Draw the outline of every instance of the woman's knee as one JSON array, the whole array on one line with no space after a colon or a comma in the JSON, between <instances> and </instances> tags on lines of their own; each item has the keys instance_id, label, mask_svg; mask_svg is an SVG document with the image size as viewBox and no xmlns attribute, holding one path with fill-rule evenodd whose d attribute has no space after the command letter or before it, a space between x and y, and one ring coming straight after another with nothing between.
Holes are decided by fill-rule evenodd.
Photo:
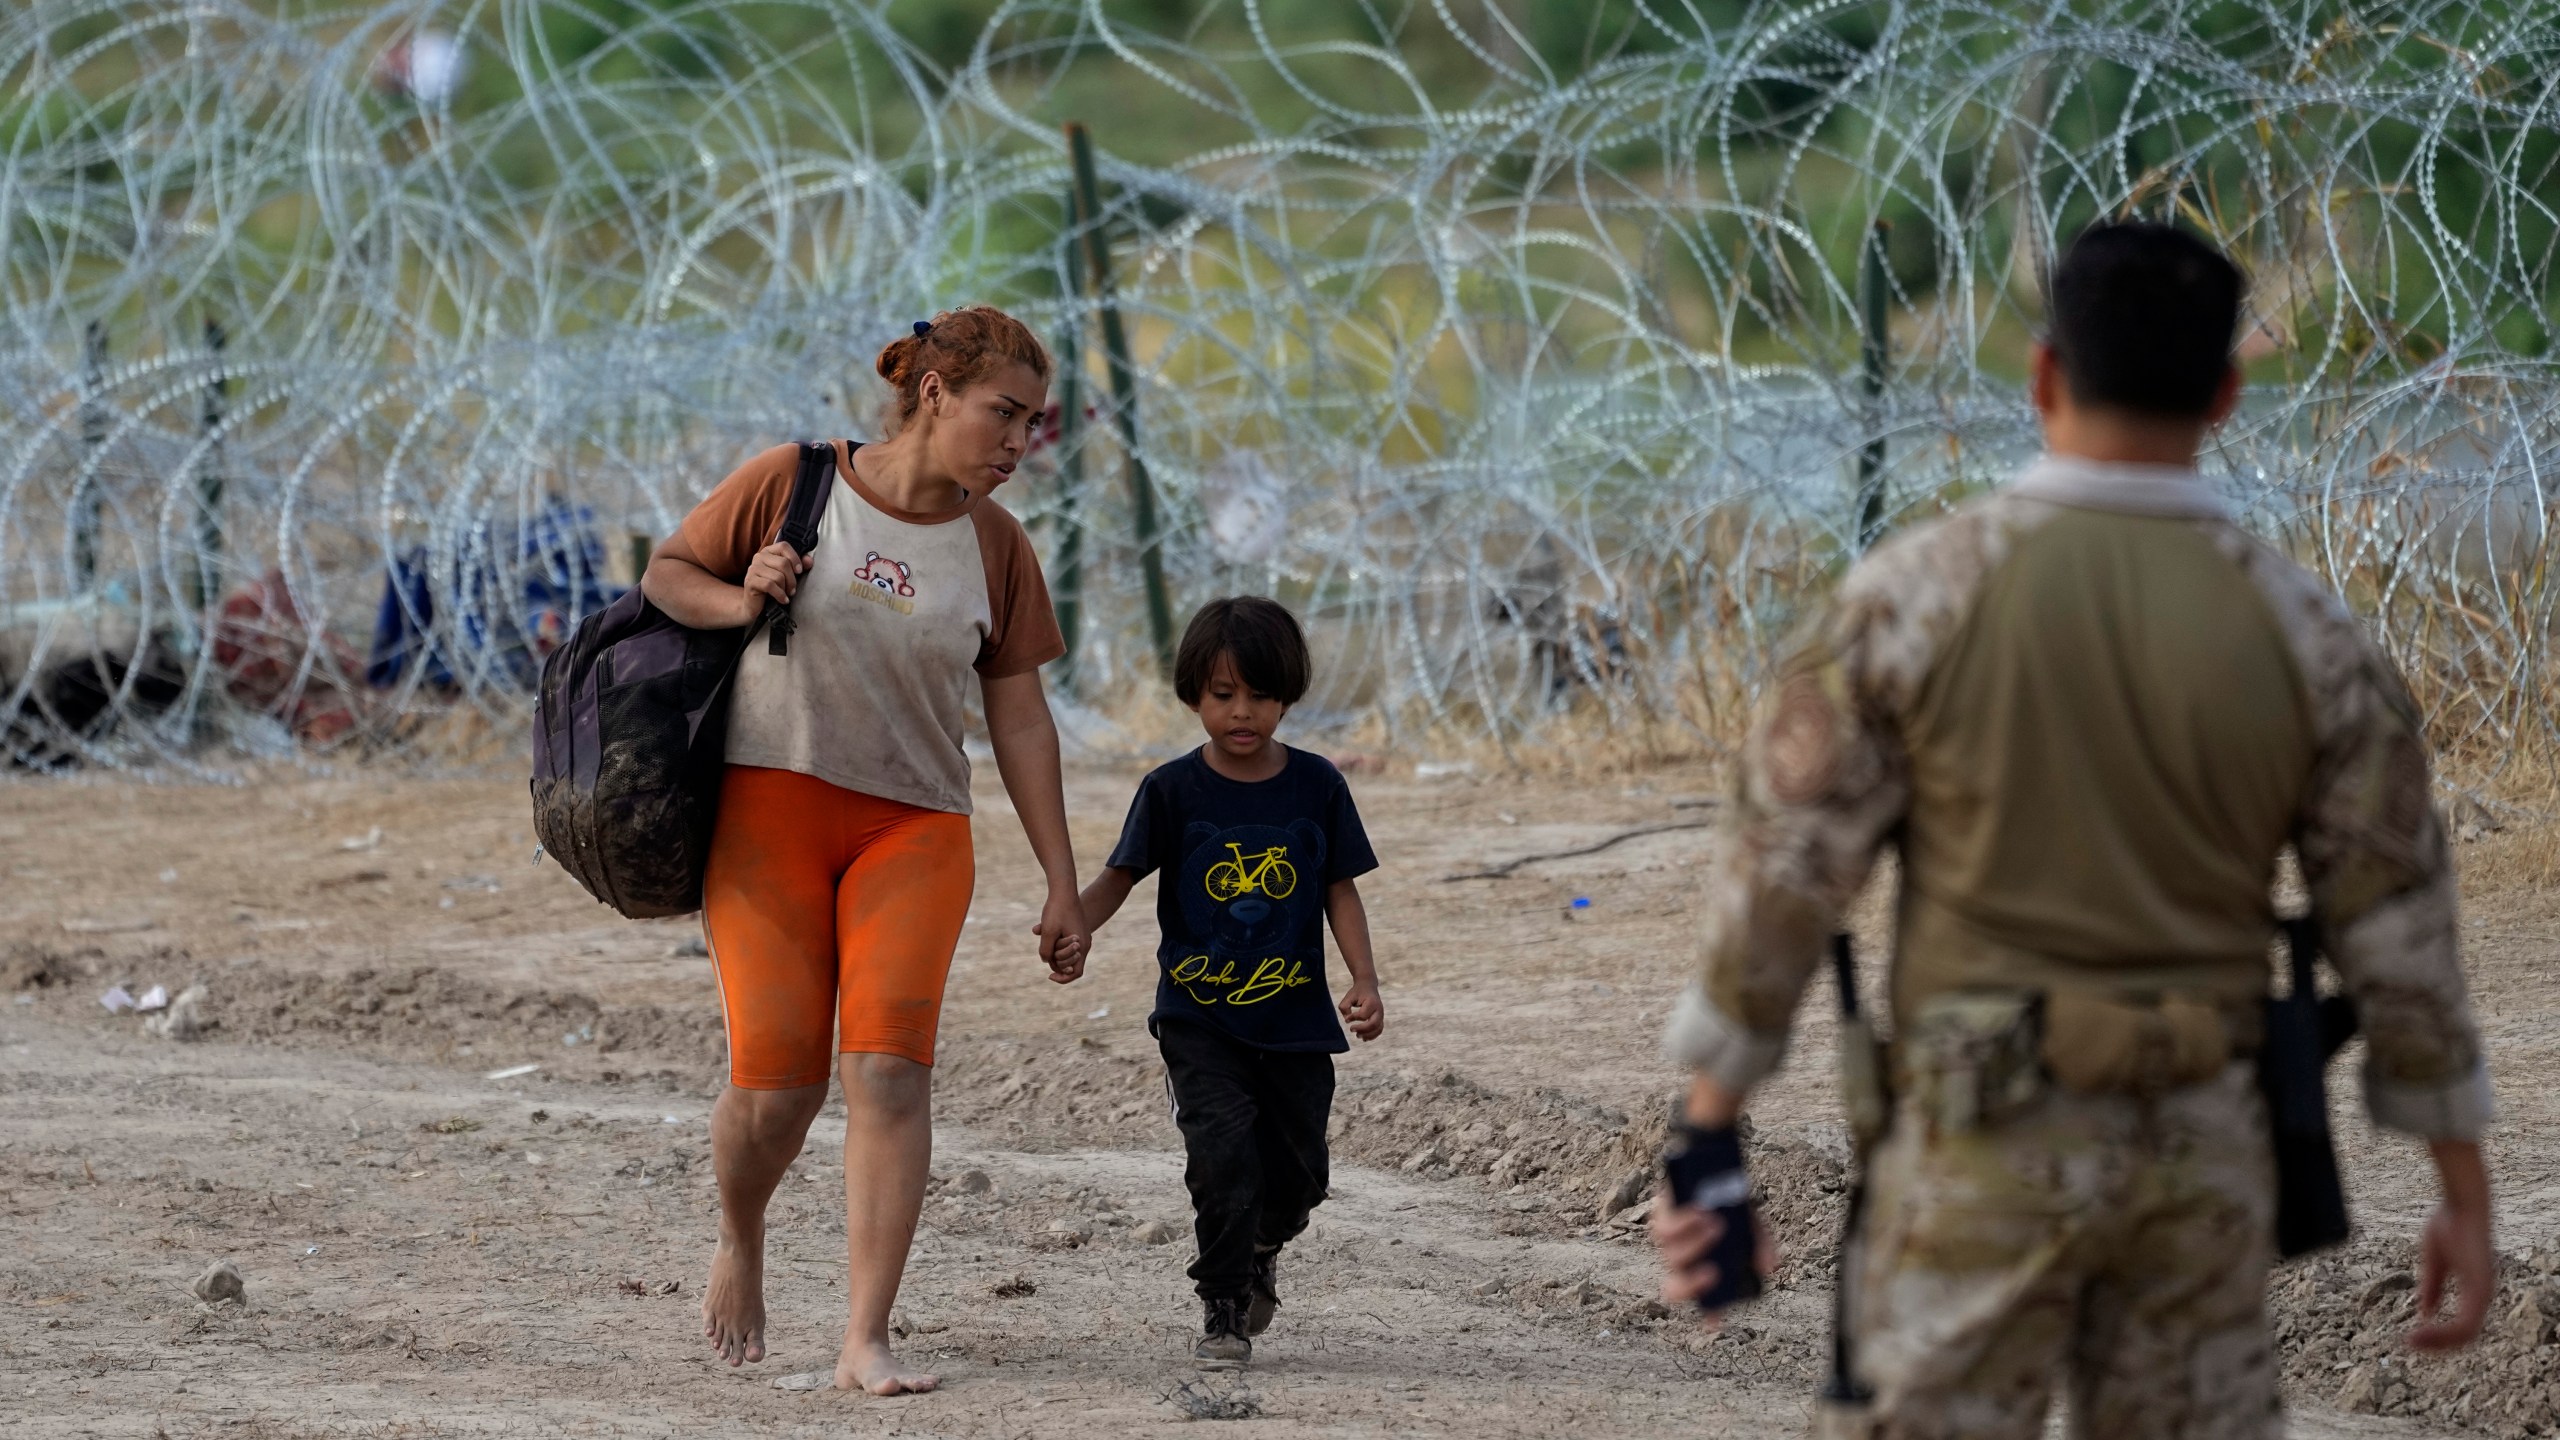
<instances>
[{"instance_id":1,"label":"woman's knee","mask_svg":"<svg viewBox=\"0 0 2560 1440\"><path fill-rule=\"evenodd\" d=\"M840 1057L840 1071L848 1106L885 1118L899 1118L929 1112L932 1068L903 1056L871 1052L847 1052Z\"/></svg>"},{"instance_id":2,"label":"woman's knee","mask_svg":"<svg viewBox=\"0 0 2560 1440\"><path fill-rule=\"evenodd\" d=\"M732 1086L723 1097L745 1137L756 1145L798 1144L825 1104L826 1086L821 1084L780 1089L755 1089Z\"/></svg>"}]
</instances>

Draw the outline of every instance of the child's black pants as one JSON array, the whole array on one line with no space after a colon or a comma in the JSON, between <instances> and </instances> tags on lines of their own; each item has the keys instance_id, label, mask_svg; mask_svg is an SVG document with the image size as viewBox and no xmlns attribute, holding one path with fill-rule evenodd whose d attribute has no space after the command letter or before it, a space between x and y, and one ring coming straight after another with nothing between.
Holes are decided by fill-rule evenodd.
<instances>
[{"instance_id":1,"label":"child's black pants","mask_svg":"<svg viewBox=\"0 0 2560 1440\"><path fill-rule=\"evenodd\" d=\"M1254 1249L1282 1245L1303 1231L1313 1208L1326 1196L1329 1180L1326 1134L1335 1080L1331 1054L1259 1050L1204 1026L1162 1019L1157 1026L1175 1112L1188 1155L1185 1178L1194 1205L1198 1257L1188 1273L1202 1299L1246 1298Z\"/></svg>"}]
</instances>

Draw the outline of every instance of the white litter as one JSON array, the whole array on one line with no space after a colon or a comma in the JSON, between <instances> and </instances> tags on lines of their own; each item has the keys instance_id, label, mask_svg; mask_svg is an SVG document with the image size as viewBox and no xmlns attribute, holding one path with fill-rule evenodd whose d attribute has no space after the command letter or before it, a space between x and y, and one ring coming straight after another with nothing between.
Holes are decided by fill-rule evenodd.
<instances>
[{"instance_id":1,"label":"white litter","mask_svg":"<svg viewBox=\"0 0 2560 1440\"><path fill-rule=\"evenodd\" d=\"M101 917L76 917L60 921L62 931L73 934L117 934L142 932L158 928L157 919L147 916L128 915Z\"/></svg>"},{"instance_id":2,"label":"white litter","mask_svg":"<svg viewBox=\"0 0 2560 1440\"><path fill-rule=\"evenodd\" d=\"M1106 1004L1093 1009L1086 1017L1090 1020L1098 1020L1109 1017L1110 1007Z\"/></svg>"},{"instance_id":3,"label":"white litter","mask_svg":"<svg viewBox=\"0 0 2560 1440\"><path fill-rule=\"evenodd\" d=\"M119 984L110 988L100 998L101 1003L112 1015L135 1007L136 1002L124 986Z\"/></svg>"},{"instance_id":4,"label":"white litter","mask_svg":"<svg viewBox=\"0 0 2560 1440\"><path fill-rule=\"evenodd\" d=\"M173 868L164 868L159 874L158 878L161 883L168 884L176 882L179 877L179 872Z\"/></svg>"},{"instance_id":5,"label":"white litter","mask_svg":"<svg viewBox=\"0 0 2560 1440\"><path fill-rule=\"evenodd\" d=\"M133 1002L133 1008L140 1012L150 1012L165 1008L169 1003L169 996L164 986L154 984L137 1000Z\"/></svg>"},{"instance_id":6,"label":"white litter","mask_svg":"<svg viewBox=\"0 0 2560 1440\"><path fill-rule=\"evenodd\" d=\"M498 1069L485 1073L484 1080L499 1081L518 1077L539 1071L543 1067L538 1063L528 1063Z\"/></svg>"},{"instance_id":7,"label":"white litter","mask_svg":"<svg viewBox=\"0 0 2560 1440\"><path fill-rule=\"evenodd\" d=\"M1473 775L1477 769L1473 761L1460 760L1451 762L1419 762L1415 768L1416 779L1428 780Z\"/></svg>"},{"instance_id":8,"label":"white litter","mask_svg":"<svg viewBox=\"0 0 2560 1440\"><path fill-rule=\"evenodd\" d=\"M352 852L373 850L381 844L383 837L383 832L380 826L373 826L364 836L346 837L339 842L339 850Z\"/></svg>"},{"instance_id":9,"label":"white litter","mask_svg":"<svg viewBox=\"0 0 2560 1440\"><path fill-rule=\"evenodd\" d=\"M674 1125L682 1123L679 1117L675 1115L669 1114L662 1117L662 1124Z\"/></svg>"}]
</instances>

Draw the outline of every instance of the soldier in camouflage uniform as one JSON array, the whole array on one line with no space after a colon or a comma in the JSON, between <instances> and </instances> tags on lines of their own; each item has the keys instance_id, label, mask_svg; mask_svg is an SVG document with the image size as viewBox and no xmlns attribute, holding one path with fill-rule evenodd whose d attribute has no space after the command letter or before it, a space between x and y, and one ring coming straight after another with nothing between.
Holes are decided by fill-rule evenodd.
<instances>
[{"instance_id":1,"label":"soldier in camouflage uniform","mask_svg":"<svg viewBox=\"0 0 2560 1440\"><path fill-rule=\"evenodd\" d=\"M1856 567L1785 669L1744 753L1737 802L1706 900L1702 975L1677 1004L1666 1044L1695 1073L1685 1118L1696 1127L1731 1125L1746 1091L1780 1064L1792 1018L1828 936L1888 842L1902 861L1890 993L1896 1109L1871 1162L1866 1216L1844 1266L1847 1327L1870 1404L1830 1428L1889 1437L2037 1437L2058 1375L2067 1378L2076 1433L2110 1437L2265 1437L2282 1433L2264 1291L2273 1256L2273 1163L2254 1067L2280 851L2293 846L2327 950L2364 1016L2364 1095L2375 1122L2429 1142L2446 1199L2423 1235L2421 1308L2435 1318L2449 1275L2460 1303L2412 1334L2420 1348L2454 1348L2477 1335L2493 1284L2485 1175L2477 1142L2492 1106L2457 956L2454 879L2414 706L2392 667L2328 588L2236 527L2193 466L2202 439L2235 403L2239 272L2203 242L2164 226L2109 225L2085 234L2056 269L2051 338L2034 359L2048 452L2011 486L1882 545ZM1710 1294L1714 1216L1665 1207L1656 1224L1675 1300Z\"/></svg>"}]
</instances>

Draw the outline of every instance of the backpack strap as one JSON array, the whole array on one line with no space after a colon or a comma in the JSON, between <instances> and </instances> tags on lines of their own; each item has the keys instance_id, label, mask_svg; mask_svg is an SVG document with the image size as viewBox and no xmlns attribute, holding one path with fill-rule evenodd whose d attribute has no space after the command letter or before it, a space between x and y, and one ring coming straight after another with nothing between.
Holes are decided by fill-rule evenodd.
<instances>
[{"instance_id":1,"label":"backpack strap","mask_svg":"<svg viewBox=\"0 0 2560 1440\"><path fill-rule=\"evenodd\" d=\"M832 492L836 470L835 448L831 443L804 441L799 443L800 459L787 508L775 538L806 559L818 544L819 524ZM787 655L795 625L788 605L769 605L768 653L779 656Z\"/></svg>"}]
</instances>

